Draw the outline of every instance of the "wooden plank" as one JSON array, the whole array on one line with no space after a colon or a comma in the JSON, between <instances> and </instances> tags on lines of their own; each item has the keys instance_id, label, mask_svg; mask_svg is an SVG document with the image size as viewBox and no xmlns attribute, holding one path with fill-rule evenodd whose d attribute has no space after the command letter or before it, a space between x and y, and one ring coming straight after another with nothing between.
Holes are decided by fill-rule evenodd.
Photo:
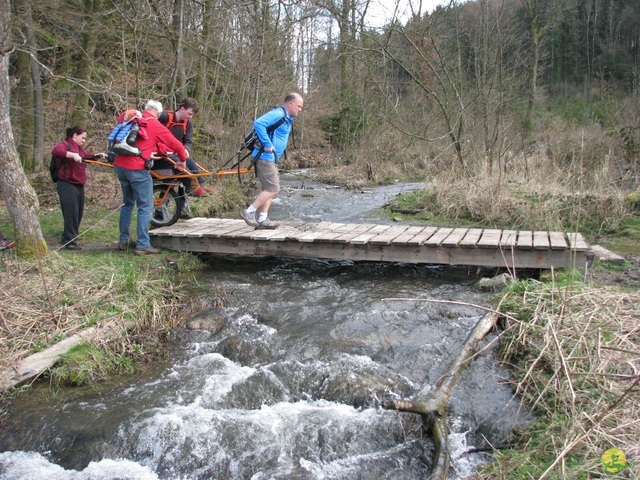
<instances>
[{"instance_id":1,"label":"wooden plank","mask_svg":"<svg viewBox=\"0 0 640 480\"><path fill-rule=\"evenodd\" d=\"M179 221L170 226L154 228L149 230L150 236L165 236L169 235L174 236L184 236L193 229L198 228L198 229L215 227L224 222L228 222L229 220L214 219L204 218L200 217L184 221Z\"/></svg>"},{"instance_id":2,"label":"wooden plank","mask_svg":"<svg viewBox=\"0 0 640 480\"><path fill-rule=\"evenodd\" d=\"M462 247L476 247L477 243L482 235L483 229L474 228L468 230L464 238L460 241L459 246Z\"/></svg>"},{"instance_id":3,"label":"wooden plank","mask_svg":"<svg viewBox=\"0 0 640 480\"><path fill-rule=\"evenodd\" d=\"M357 228L358 224L351 224L333 223L327 227L327 230L320 235L314 238L313 242L326 242L331 241L336 238L356 228Z\"/></svg>"},{"instance_id":4,"label":"wooden plank","mask_svg":"<svg viewBox=\"0 0 640 480\"><path fill-rule=\"evenodd\" d=\"M477 242L476 246L480 248L498 248L501 235L502 231L498 229L484 229L481 237Z\"/></svg>"},{"instance_id":5,"label":"wooden plank","mask_svg":"<svg viewBox=\"0 0 640 480\"><path fill-rule=\"evenodd\" d=\"M305 224L293 229L286 229L286 235L285 239L288 241L299 241L300 238L303 237L313 231L313 227L310 226L310 224Z\"/></svg>"},{"instance_id":6,"label":"wooden plank","mask_svg":"<svg viewBox=\"0 0 640 480\"><path fill-rule=\"evenodd\" d=\"M350 241L357 236L367 232L377 225L371 224L360 224L358 227L342 235L337 237L332 240L333 242L342 243L346 243Z\"/></svg>"},{"instance_id":7,"label":"wooden plank","mask_svg":"<svg viewBox=\"0 0 640 480\"><path fill-rule=\"evenodd\" d=\"M503 248L514 248L517 243L517 231L513 230L503 230L500 240L500 246Z\"/></svg>"},{"instance_id":8,"label":"wooden plank","mask_svg":"<svg viewBox=\"0 0 640 480\"><path fill-rule=\"evenodd\" d=\"M426 227L423 231L416 235L411 239L407 241L407 245L419 246L421 245L437 232L438 228L436 227Z\"/></svg>"},{"instance_id":9,"label":"wooden plank","mask_svg":"<svg viewBox=\"0 0 640 480\"><path fill-rule=\"evenodd\" d=\"M370 244L375 245L387 245L391 243L393 239L405 232L409 227L407 226L392 226L376 236L371 238L369 241Z\"/></svg>"},{"instance_id":10,"label":"wooden plank","mask_svg":"<svg viewBox=\"0 0 640 480\"><path fill-rule=\"evenodd\" d=\"M442 246L451 247L457 247L462 240L465 236L469 229L467 228L454 228L453 230L441 243Z\"/></svg>"},{"instance_id":11,"label":"wooden plank","mask_svg":"<svg viewBox=\"0 0 640 480\"><path fill-rule=\"evenodd\" d=\"M312 242L326 234L328 232L330 232L337 228L338 228L345 224L340 223L326 222L320 222L315 228L304 235L298 238L298 242Z\"/></svg>"},{"instance_id":12,"label":"wooden plank","mask_svg":"<svg viewBox=\"0 0 640 480\"><path fill-rule=\"evenodd\" d=\"M291 227L284 227L271 230L263 229L258 229L249 237L255 240L282 241L289 241L293 240L297 241L296 234L304 235L304 232L301 232Z\"/></svg>"},{"instance_id":13,"label":"wooden plank","mask_svg":"<svg viewBox=\"0 0 640 480\"><path fill-rule=\"evenodd\" d=\"M533 231L533 248L537 250L545 250L550 248L548 232L544 231Z\"/></svg>"},{"instance_id":14,"label":"wooden plank","mask_svg":"<svg viewBox=\"0 0 640 480\"><path fill-rule=\"evenodd\" d=\"M323 221L313 226L306 231L304 235L298 237L298 241L303 242L313 242L317 238L321 236L330 226L335 224L332 222L327 221Z\"/></svg>"},{"instance_id":15,"label":"wooden plank","mask_svg":"<svg viewBox=\"0 0 640 480\"><path fill-rule=\"evenodd\" d=\"M326 233L325 231L312 231L310 232L305 232L305 235L302 236L298 238L299 243L300 242L306 242L310 243L314 241Z\"/></svg>"},{"instance_id":16,"label":"wooden plank","mask_svg":"<svg viewBox=\"0 0 640 480\"><path fill-rule=\"evenodd\" d=\"M416 235L423 231L426 228L422 226L410 226L407 230L397 237L392 240L391 244L405 244L412 238Z\"/></svg>"},{"instance_id":17,"label":"wooden plank","mask_svg":"<svg viewBox=\"0 0 640 480\"><path fill-rule=\"evenodd\" d=\"M205 221L210 219L198 218L185 221L182 228L181 236L192 237L202 237L207 235L214 231L219 230L227 226L235 224L236 220L226 219L211 219L217 221ZM198 220L197 222L193 222L193 220Z\"/></svg>"},{"instance_id":18,"label":"wooden plank","mask_svg":"<svg viewBox=\"0 0 640 480\"><path fill-rule=\"evenodd\" d=\"M453 228L444 227L446 228L440 228L428 239L422 245L435 246L440 245L443 240L453 231Z\"/></svg>"},{"instance_id":19,"label":"wooden plank","mask_svg":"<svg viewBox=\"0 0 640 480\"><path fill-rule=\"evenodd\" d=\"M370 239L378 235L386 230L390 228L390 226L384 225L377 225L365 233L363 233L351 239L349 243L356 245L360 245L368 243Z\"/></svg>"},{"instance_id":20,"label":"wooden plank","mask_svg":"<svg viewBox=\"0 0 640 480\"><path fill-rule=\"evenodd\" d=\"M589 247L583 237L580 233L569 233L568 235L569 245L569 249L577 251L588 251Z\"/></svg>"},{"instance_id":21,"label":"wooden plank","mask_svg":"<svg viewBox=\"0 0 640 480\"><path fill-rule=\"evenodd\" d=\"M256 233L250 237L256 240L283 241L297 241L301 237L308 234L307 228L308 224L301 222L295 223L284 223L273 230L263 229L256 229Z\"/></svg>"},{"instance_id":22,"label":"wooden plank","mask_svg":"<svg viewBox=\"0 0 640 480\"><path fill-rule=\"evenodd\" d=\"M567 249L568 245L563 232L550 232L549 235L551 249L556 250L563 250Z\"/></svg>"},{"instance_id":23,"label":"wooden plank","mask_svg":"<svg viewBox=\"0 0 640 480\"><path fill-rule=\"evenodd\" d=\"M517 244L517 248L522 249L533 249L533 231L519 231L518 235Z\"/></svg>"},{"instance_id":24,"label":"wooden plank","mask_svg":"<svg viewBox=\"0 0 640 480\"><path fill-rule=\"evenodd\" d=\"M214 238L225 237L230 235L237 231L244 230L247 228L255 228L249 226L242 220L231 220L218 227L210 229L205 236Z\"/></svg>"}]
</instances>

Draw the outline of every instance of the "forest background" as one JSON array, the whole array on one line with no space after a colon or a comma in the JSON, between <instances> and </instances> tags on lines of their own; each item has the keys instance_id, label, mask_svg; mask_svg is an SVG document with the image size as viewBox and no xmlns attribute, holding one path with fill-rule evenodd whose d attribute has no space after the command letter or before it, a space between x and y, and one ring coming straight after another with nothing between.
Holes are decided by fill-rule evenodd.
<instances>
[{"instance_id":1,"label":"forest background","mask_svg":"<svg viewBox=\"0 0 640 480\"><path fill-rule=\"evenodd\" d=\"M618 228L638 209L638 169L640 118L640 4L635 0L483 0L446 3L425 14L420 3L411 1L388 11L406 13L382 26L372 26L378 7L373 0L319 0L309 1L137 0L27 1L11 3L12 42L9 59L10 117L18 154L25 172L41 171L48 162L50 148L64 137L65 128L81 123L90 131L89 150L102 151L118 113L155 98L171 109L186 95L196 98L201 108L194 120L196 135L193 157L214 170L234 155L251 119L281 102L286 93L299 90L305 97L305 111L295 125L295 141L287 164L295 166L316 166L323 179L351 186L386 183L399 180L429 181L432 188L411 198L411 211L490 225L537 229L574 229L595 234Z\"/></svg>"}]
</instances>

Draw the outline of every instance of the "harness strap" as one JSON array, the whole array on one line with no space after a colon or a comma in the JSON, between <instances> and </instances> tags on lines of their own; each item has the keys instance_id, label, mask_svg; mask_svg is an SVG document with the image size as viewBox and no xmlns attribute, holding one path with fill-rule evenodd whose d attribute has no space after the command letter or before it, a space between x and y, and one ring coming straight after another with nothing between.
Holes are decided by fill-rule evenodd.
<instances>
[{"instance_id":1,"label":"harness strap","mask_svg":"<svg viewBox=\"0 0 640 480\"><path fill-rule=\"evenodd\" d=\"M184 134L185 136L187 133L187 121L177 122L175 120L175 116L174 111L168 110L167 109L167 114L168 120L166 124L166 128L170 130L173 126L178 125L182 126Z\"/></svg>"}]
</instances>

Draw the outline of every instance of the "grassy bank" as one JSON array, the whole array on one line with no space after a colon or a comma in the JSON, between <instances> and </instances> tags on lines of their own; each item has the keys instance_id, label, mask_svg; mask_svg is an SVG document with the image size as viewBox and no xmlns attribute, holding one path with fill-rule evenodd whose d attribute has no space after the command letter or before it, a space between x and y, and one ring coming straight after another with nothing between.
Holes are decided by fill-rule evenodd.
<instances>
[{"instance_id":1,"label":"grassy bank","mask_svg":"<svg viewBox=\"0 0 640 480\"><path fill-rule=\"evenodd\" d=\"M141 256L117 250L120 196L116 179L110 170L90 169L86 191L87 203L78 242L86 248L79 252L60 249L59 241L62 230L62 219L53 185L44 173L31 178L41 204L39 218L43 234L51 250L45 257L32 261L18 258L13 250L0 251L0 369L12 368L18 360L44 349L89 327L109 325L120 332L116 339L108 342L99 337L70 351L66 358L49 373L52 383L89 383L113 374L129 373L162 352L161 344L163 336L169 329L179 325L190 312L186 275L189 271L205 267L197 257L186 253L168 252L153 256ZM211 215L245 202L248 189L238 185L237 179L221 180L216 183L221 194L192 201L192 212L197 215ZM13 229L6 209L0 209L0 229L6 237L11 237Z\"/></svg>"},{"instance_id":2,"label":"grassy bank","mask_svg":"<svg viewBox=\"0 0 640 480\"><path fill-rule=\"evenodd\" d=\"M17 258L12 250L1 252L0 281L0 305L3 327L0 331L0 367L9 368L22 358L39 351L88 327L110 325L120 332L116 340L107 343L102 338L95 338L94 346L101 350L104 357L94 355L96 372L84 374L85 381L93 380L115 373L130 372L136 363L143 362L149 354L153 354L164 332L180 323L187 308L177 309L189 300L176 281L176 270L187 270L198 267L197 259L187 254L175 255L170 259L165 255L141 257L109 248L88 248L81 252L55 251L36 261L27 261ZM75 378L72 383L86 383L73 371L57 370L56 383ZM75 364L85 370L88 365L80 365L76 356ZM131 323L136 327L127 331Z\"/></svg>"},{"instance_id":3,"label":"grassy bank","mask_svg":"<svg viewBox=\"0 0 640 480\"><path fill-rule=\"evenodd\" d=\"M639 478L640 466L635 464L640 456L640 345L639 314L640 294L615 287L584 283L579 275L573 277L565 273L542 281L527 280L516 283L502 299L500 310L508 316L501 349L502 360L512 367L515 394L522 400L523 407L535 414L539 420L513 435L513 448L495 451L494 462L483 470L480 477L487 479L522 478L601 478L621 472L622 466L605 467L602 454L613 448L623 451L628 461L626 472L615 478Z\"/></svg>"}]
</instances>

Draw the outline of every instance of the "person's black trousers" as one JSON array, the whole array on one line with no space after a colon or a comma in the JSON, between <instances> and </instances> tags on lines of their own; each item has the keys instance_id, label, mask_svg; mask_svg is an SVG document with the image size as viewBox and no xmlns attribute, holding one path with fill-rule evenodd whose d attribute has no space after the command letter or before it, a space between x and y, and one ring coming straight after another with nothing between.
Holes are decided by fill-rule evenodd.
<instances>
[{"instance_id":1,"label":"person's black trousers","mask_svg":"<svg viewBox=\"0 0 640 480\"><path fill-rule=\"evenodd\" d=\"M76 244L76 240L83 214L85 200L84 189L84 185L72 184L64 181L58 180L57 185L57 191L60 201L61 210L63 215L64 223L64 228L61 240L62 245L69 243L72 245Z\"/></svg>"}]
</instances>

